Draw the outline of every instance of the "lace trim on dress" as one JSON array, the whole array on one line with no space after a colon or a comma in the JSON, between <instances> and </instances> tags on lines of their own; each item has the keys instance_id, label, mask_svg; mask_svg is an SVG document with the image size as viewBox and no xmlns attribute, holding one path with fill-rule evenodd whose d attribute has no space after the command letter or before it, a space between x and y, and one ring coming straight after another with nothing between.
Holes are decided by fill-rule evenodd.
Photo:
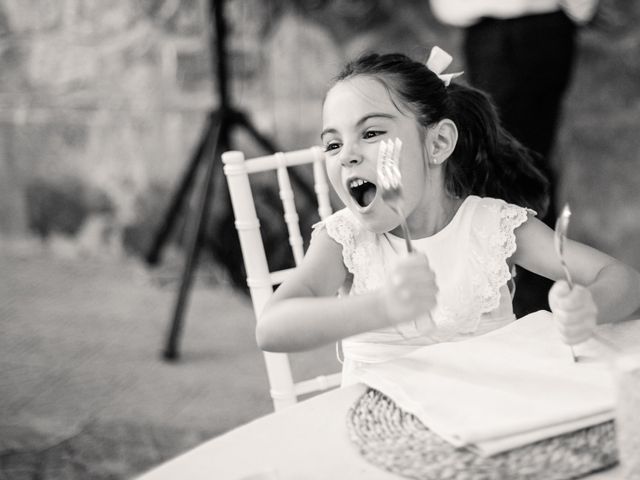
<instances>
[{"instance_id":1,"label":"lace trim on dress","mask_svg":"<svg viewBox=\"0 0 640 480\"><path fill-rule=\"evenodd\" d=\"M316 230L322 227L326 228L328 235L334 240L342 246L342 254L344 263L346 267L351 274L355 274L353 258L355 250L355 229L352 221L345 216L344 211L338 211L321 222L313 225L312 237Z\"/></svg>"},{"instance_id":2,"label":"lace trim on dress","mask_svg":"<svg viewBox=\"0 0 640 480\"><path fill-rule=\"evenodd\" d=\"M535 215L536 211L505 203L494 203L486 205L497 216L498 224L494 234L489 235L485 254L478 259L482 265L485 275L485 282L478 278L475 279L477 288L480 313L490 312L499 306L501 294L500 290L511 278L511 272L507 260L516 250L516 242L515 229L522 225L527 219L529 214Z\"/></svg>"},{"instance_id":3,"label":"lace trim on dress","mask_svg":"<svg viewBox=\"0 0 640 480\"><path fill-rule=\"evenodd\" d=\"M350 292L354 294L361 294L378 288L384 281L384 266L381 261L378 246L375 242L375 234L362 229L357 221L348 210L344 209L333 214L318 225L323 225L330 237L342 246L342 254L344 265L353 277L353 283Z\"/></svg>"}]
</instances>

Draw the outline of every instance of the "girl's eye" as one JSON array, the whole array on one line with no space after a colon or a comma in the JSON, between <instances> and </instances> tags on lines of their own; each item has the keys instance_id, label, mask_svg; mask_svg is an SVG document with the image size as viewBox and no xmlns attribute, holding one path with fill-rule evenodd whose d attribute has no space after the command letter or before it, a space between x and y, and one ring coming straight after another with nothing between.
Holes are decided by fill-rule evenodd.
<instances>
[{"instance_id":1,"label":"girl's eye","mask_svg":"<svg viewBox=\"0 0 640 480\"><path fill-rule=\"evenodd\" d=\"M326 145L325 146L325 152L328 152L336 149L339 148L339 144L337 142L333 142Z\"/></svg>"},{"instance_id":2,"label":"girl's eye","mask_svg":"<svg viewBox=\"0 0 640 480\"><path fill-rule=\"evenodd\" d=\"M376 130L369 130L365 132L364 131L363 138L368 139L376 137L382 135L387 132Z\"/></svg>"}]
</instances>

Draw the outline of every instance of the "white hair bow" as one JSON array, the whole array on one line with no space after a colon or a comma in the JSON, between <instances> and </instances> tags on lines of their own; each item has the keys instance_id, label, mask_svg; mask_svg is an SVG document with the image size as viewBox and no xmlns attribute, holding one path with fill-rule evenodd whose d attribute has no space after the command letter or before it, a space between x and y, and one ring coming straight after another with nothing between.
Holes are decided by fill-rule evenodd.
<instances>
[{"instance_id":1,"label":"white hair bow","mask_svg":"<svg viewBox=\"0 0 640 480\"><path fill-rule=\"evenodd\" d=\"M434 46L431 50L429 57L425 65L440 78L444 83L448 87L452 79L458 77L464 73L462 71L448 74L441 73L449 66L453 59L453 57L438 46Z\"/></svg>"}]
</instances>

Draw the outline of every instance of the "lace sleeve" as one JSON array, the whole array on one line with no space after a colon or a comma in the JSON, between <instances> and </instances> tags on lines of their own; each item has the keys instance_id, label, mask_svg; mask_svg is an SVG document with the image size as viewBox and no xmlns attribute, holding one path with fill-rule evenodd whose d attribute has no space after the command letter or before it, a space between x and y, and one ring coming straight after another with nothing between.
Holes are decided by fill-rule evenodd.
<instances>
[{"instance_id":1,"label":"lace sleeve","mask_svg":"<svg viewBox=\"0 0 640 480\"><path fill-rule=\"evenodd\" d=\"M341 210L328 217L324 220L313 225L312 237L316 232L324 229L332 239L342 246L342 255L345 266L350 273L354 274L354 260L356 227L352 219L350 219L346 210Z\"/></svg>"},{"instance_id":2,"label":"lace sleeve","mask_svg":"<svg viewBox=\"0 0 640 480\"><path fill-rule=\"evenodd\" d=\"M494 199L484 199L479 205L472 226L472 237L474 245L474 258L482 277L476 285L479 296L480 309L482 313L488 312L498 307L500 300L500 289L512 278L508 260L517 249L515 230L527 221L529 215L536 216L535 211Z\"/></svg>"}]
</instances>

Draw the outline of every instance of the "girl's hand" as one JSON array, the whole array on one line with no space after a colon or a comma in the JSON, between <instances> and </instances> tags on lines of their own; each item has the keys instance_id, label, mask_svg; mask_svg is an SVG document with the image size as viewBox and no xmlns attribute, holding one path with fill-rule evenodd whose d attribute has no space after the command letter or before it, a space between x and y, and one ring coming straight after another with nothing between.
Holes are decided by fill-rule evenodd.
<instances>
[{"instance_id":1,"label":"girl's hand","mask_svg":"<svg viewBox=\"0 0 640 480\"><path fill-rule=\"evenodd\" d=\"M573 345L584 342L591 337L592 332L596 325L596 319L598 310L590 291L582 285L574 285L572 290L566 281L562 280L554 283L549 293L549 303L555 320L558 326L562 341L569 345Z\"/></svg>"},{"instance_id":2,"label":"girl's hand","mask_svg":"<svg viewBox=\"0 0 640 480\"><path fill-rule=\"evenodd\" d=\"M390 277L382 291L382 300L389 322L393 325L413 320L426 314L435 306L438 289L434 273L430 267L426 256L419 253L413 253L400 259L392 271Z\"/></svg>"}]
</instances>

